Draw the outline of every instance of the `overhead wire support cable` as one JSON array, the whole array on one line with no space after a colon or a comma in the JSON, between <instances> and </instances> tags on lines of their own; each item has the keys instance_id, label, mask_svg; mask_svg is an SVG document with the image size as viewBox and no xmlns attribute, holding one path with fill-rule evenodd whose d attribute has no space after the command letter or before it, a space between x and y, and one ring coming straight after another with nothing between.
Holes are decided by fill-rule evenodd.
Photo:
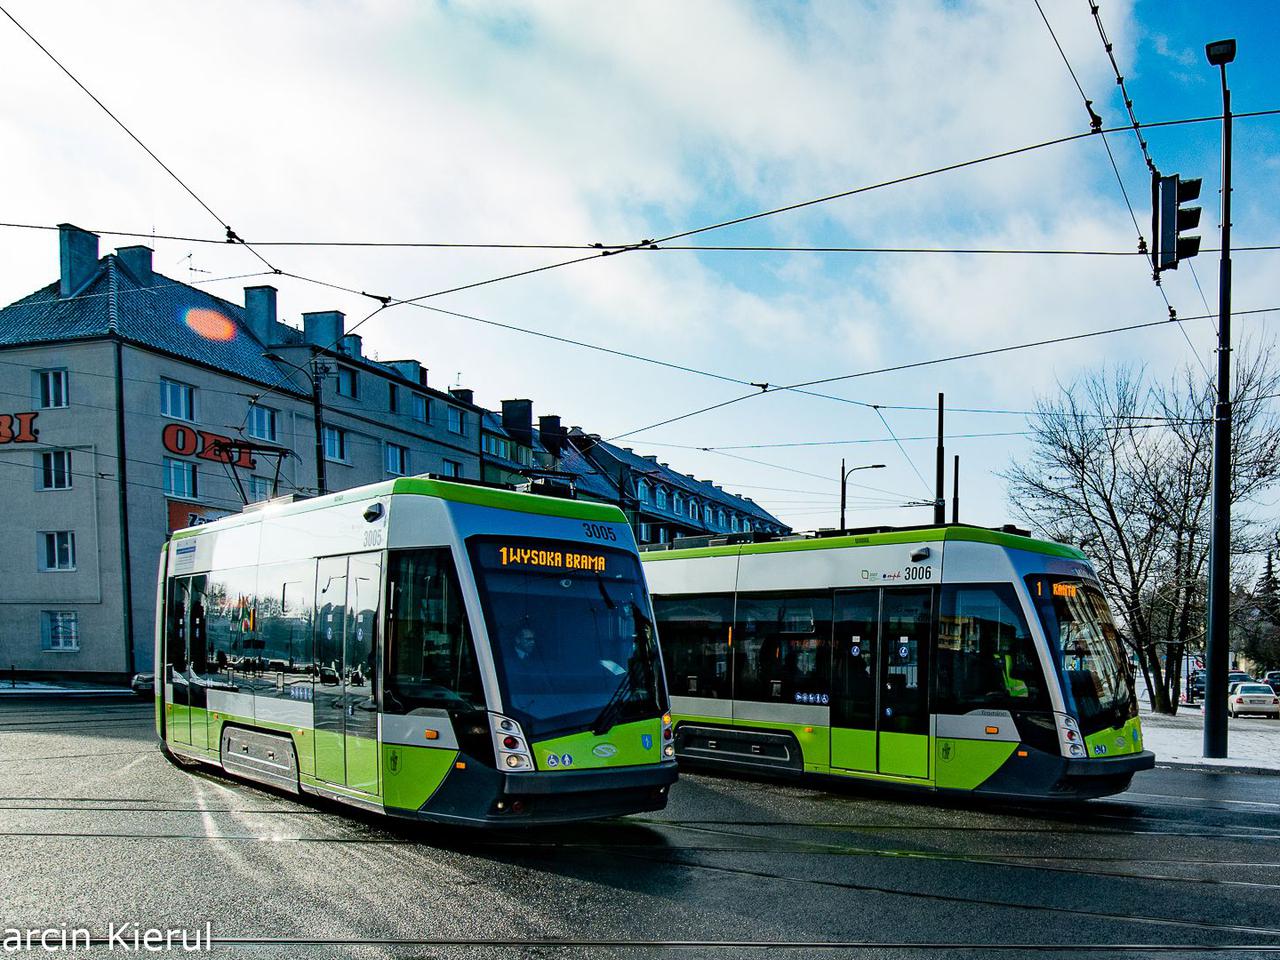
<instances>
[{"instance_id":1,"label":"overhead wire support cable","mask_svg":"<svg viewBox=\"0 0 1280 960\"><path fill-rule=\"evenodd\" d=\"M1114 75L1136 140L1148 170L1154 178L1160 175L1151 155L1147 140L1143 137L1132 99L1114 52L1114 45L1108 37L1100 15L1100 5L1094 0L1086 0ZM1151 277L1160 293L1171 316L1176 318L1176 310L1171 304L1160 277L1158 267L1143 236L1113 155L1104 135L1103 139L1114 171L1139 236L1140 248L1146 255L1151 271ZM1183 336L1206 377L1212 379L1207 366L1192 342L1184 327L1180 324ZM1207 313L1211 311L1192 265L1192 273Z\"/></svg>"},{"instance_id":2,"label":"overhead wire support cable","mask_svg":"<svg viewBox=\"0 0 1280 960\"><path fill-rule=\"evenodd\" d=\"M1172 317L1052 338L1031 341L900 364L784 385L772 386L766 391L757 390L654 423L606 438L610 442L673 423L682 421L768 393L814 386L958 361L1002 354L1022 350L1071 342L1103 336L1195 320L1208 319L1209 314L1180 318ZM1280 306L1232 312L1232 316L1254 315L1268 313L1280 313Z\"/></svg>"},{"instance_id":3,"label":"overhead wire support cable","mask_svg":"<svg viewBox=\"0 0 1280 960\"><path fill-rule=\"evenodd\" d=\"M280 273L279 269L251 246L241 239L227 221L221 217L169 166L77 77L39 40L1 4L0 11L111 119L169 175L187 193L224 228L226 236L225 242L241 244L274 273Z\"/></svg>"}]
</instances>

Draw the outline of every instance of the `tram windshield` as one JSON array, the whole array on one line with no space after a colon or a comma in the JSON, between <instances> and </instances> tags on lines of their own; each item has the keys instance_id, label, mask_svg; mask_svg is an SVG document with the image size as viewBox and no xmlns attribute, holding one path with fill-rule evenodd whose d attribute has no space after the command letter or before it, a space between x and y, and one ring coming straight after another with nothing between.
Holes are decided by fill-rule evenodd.
<instances>
[{"instance_id":1,"label":"tram windshield","mask_svg":"<svg viewBox=\"0 0 1280 960\"><path fill-rule=\"evenodd\" d=\"M527 737L544 737L590 728L601 734L616 724L659 715L665 700L660 683L659 654L647 592L636 556L623 551L578 542L486 537L468 541L500 684L504 710L521 724Z\"/></svg>"},{"instance_id":2,"label":"tram windshield","mask_svg":"<svg viewBox=\"0 0 1280 960\"><path fill-rule=\"evenodd\" d=\"M1084 734L1123 724L1137 713L1132 675L1106 601L1095 586L1077 578L1034 575L1027 578L1030 593L1044 627L1050 650L1062 680L1067 707L1074 713Z\"/></svg>"}]
</instances>

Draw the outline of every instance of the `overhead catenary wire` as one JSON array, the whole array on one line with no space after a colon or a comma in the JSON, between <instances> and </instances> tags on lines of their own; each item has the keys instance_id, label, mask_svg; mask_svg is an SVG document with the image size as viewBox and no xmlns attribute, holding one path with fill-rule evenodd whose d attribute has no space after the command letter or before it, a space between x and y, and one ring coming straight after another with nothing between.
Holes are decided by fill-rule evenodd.
<instances>
[{"instance_id":1,"label":"overhead catenary wire","mask_svg":"<svg viewBox=\"0 0 1280 960\"><path fill-rule=\"evenodd\" d=\"M225 242L242 245L273 272L278 273L278 269L259 252L240 238L227 221L214 211L210 205L203 199L102 101L43 44L1 4L0 11L117 125L140 147L187 193L225 229Z\"/></svg>"},{"instance_id":2,"label":"overhead catenary wire","mask_svg":"<svg viewBox=\"0 0 1280 960\"><path fill-rule=\"evenodd\" d=\"M1099 134L1120 192L1137 236L1137 249L1147 260L1155 286L1171 318L1176 317L1176 313L1160 280L1156 264L1151 255L1110 143L1102 129L1103 120L1093 107L1093 101L1087 95L1058 37L1039 0L1033 0L1038 12L1083 102L1092 126ZM1208 370L1186 331L1185 326L1178 325L1197 362L1208 377ZM1154 172L1154 166L1139 133L1144 155L1150 168ZM1136 125L1131 102L1126 95L1126 104L1129 108L1131 122ZM1095 17L1097 8L1094 4Z\"/></svg>"},{"instance_id":3,"label":"overhead catenary wire","mask_svg":"<svg viewBox=\"0 0 1280 960\"><path fill-rule=\"evenodd\" d=\"M643 251L702 252L742 252L958 255L1105 257L1140 257L1145 255L1138 250L1076 248L1006 247L800 245L756 245L666 244L638 248ZM396 249L485 250L579 250L600 249L596 245L587 243L547 243L327 240L253 240L254 246ZM104 236L158 240L225 246L224 239L92 227L83 229ZM9 222L0 222L0 228L57 231L58 225ZM1232 245L1232 252L1256 252L1280 250L1280 244ZM334 284L333 289L368 296L366 292ZM1216 248L1200 247L1201 252L1216 252ZM629 249L624 245L612 245L609 249ZM281 276L295 276L282 270Z\"/></svg>"},{"instance_id":4,"label":"overhead catenary wire","mask_svg":"<svg viewBox=\"0 0 1280 960\"><path fill-rule=\"evenodd\" d=\"M1181 322L1175 318L1155 320L1069 335L989 348L924 360L910 362L779 386L765 385L764 389L731 398L609 437L608 442L630 436L673 423L682 421L768 393L844 381L946 363L995 355L1156 327ZM1234 317L1280 312L1280 306L1231 312ZM1183 321L1207 319L1209 314L1182 318Z\"/></svg>"}]
</instances>

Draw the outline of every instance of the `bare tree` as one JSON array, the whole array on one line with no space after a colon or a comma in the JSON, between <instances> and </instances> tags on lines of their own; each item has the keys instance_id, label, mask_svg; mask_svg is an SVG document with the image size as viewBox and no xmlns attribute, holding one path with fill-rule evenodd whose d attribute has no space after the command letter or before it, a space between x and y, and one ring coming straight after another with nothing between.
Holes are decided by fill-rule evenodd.
<instances>
[{"instance_id":1,"label":"bare tree","mask_svg":"<svg viewBox=\"0 0 1280 960\"><path fill-rule=\"evenodd\" d=\"M1180 694L1183 657L1203 645L1204 606L1210 527L1214 386L1188 367L1164 383L1149 381L1143 369L1124 366L1092 373L1059 390L1057 397L1039 400L1031 422L1033 451L1006 471L1014 512L1033 528L1054 539L1081 545L1091 557L1142 671L1155 711L1175 713ZM1232 503L1234 574L1245 576L1253 558L1270 543L1255 513L1258 495L1280 481L1280 421L1269 402L1280 392L1280 373L1270 365L1270 344L1238 350L1233 390Z\"/></svg>"}]
</instances>

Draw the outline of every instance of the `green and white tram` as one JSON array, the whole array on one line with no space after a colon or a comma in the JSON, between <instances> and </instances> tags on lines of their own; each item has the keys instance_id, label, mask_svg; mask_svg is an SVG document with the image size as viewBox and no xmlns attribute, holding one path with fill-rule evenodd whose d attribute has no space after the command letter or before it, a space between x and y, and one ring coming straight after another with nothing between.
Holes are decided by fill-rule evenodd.
<instances>
[{"instance_id":1,"label":"green and white tram","mask_svg":"<svg viewBox=\"0 0 1280 960\"><path fill-rule=\"evenodd\" d=\"M474 824L522 824L616 815L663 808L676 772L668 703L649 601L633 537L616 507L429 478L403 478L306 501L272 504L173 534L160 564L156 647L158 732L170 756L220 766L229 773L289 790L317 794L396 816Z\"/></svg>"},{"instance_id":2,"label":"green and white tram","mask_svg":"<svg viewBox=\"0 0 1280 960\"><path fill-rule=\"evenodd\" d=\"M679 757L747 769L845 776L919 788L1011 796L1094 797L1122 791L1136 772L1154 766L1154 754L1144 751L1132 675L1096 577L1083 552L1004 529L951 525L754 541L750 536L642 551L666 665Z\"/></svg>"}]
</instances>

